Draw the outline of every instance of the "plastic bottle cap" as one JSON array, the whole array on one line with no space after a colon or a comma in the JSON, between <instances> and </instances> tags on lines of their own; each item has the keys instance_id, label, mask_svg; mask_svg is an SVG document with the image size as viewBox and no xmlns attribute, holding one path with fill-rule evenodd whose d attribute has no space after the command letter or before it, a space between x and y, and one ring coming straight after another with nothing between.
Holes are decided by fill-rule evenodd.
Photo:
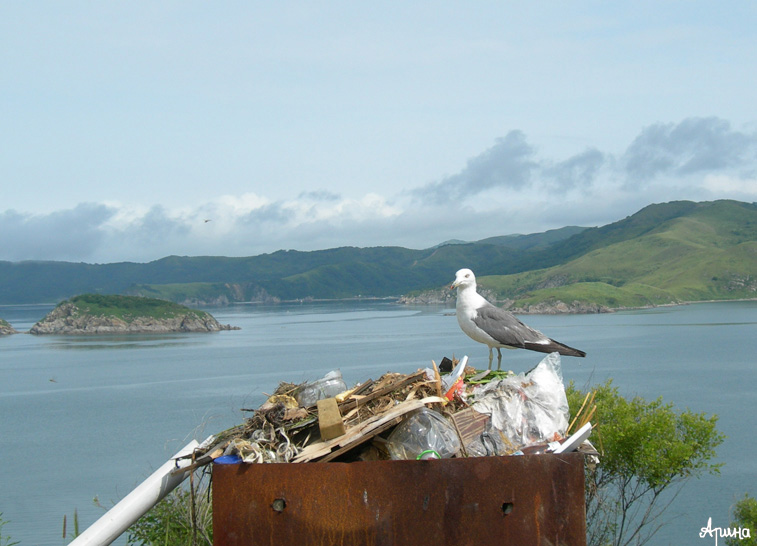
<instances>
[{"instance_id":1,"label":"plastic bottle cap","mask_svg":"<svg viewBox=\"0 0 757 546\"><path fill-rule=\"evenodd\" d=\"M214 464L237 464L242 462L242 458L238 455L226 455L218 457L214 460Z\"/></svg>"}]
</instances>

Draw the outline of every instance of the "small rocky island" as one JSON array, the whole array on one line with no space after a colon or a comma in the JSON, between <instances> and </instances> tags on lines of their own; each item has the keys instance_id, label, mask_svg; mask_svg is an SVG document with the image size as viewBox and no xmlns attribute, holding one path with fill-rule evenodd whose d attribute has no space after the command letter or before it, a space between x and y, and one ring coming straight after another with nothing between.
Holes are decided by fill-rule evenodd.
<instances>
[{"instance_id":1,"label":"small rocky island","mask_svg":"<svg viewBox=\"0 0 757 546\"><path fill-rule=\"evenodd\" d=\"M0 319L0 336L5 335L13 334L18 332L8 323L8 322L2 319Z\"/></svg>"},{"instance_id":2,"label":"small rocky island","mask_svg":"<svg viewBox=\"0 0 757 546\"><path fill-rule=\"evenodd\" d=\"M45 317L31 328L29 333L38 335L51 334L111 334L144 333L199 332L211 332L238 329L229 325L221 325L213 316L206 312L192 309L172 302L158 299L132 296L85 294L62 302Z\"/></svg>"}]
</instances>

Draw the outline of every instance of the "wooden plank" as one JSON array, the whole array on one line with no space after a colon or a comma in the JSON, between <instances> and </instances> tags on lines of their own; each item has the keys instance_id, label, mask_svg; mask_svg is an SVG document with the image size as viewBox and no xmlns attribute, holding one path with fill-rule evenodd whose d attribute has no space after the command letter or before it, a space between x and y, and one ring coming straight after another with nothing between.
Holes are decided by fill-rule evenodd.
<instances>
[{"instance_id":1,"label":"wooden plank","mask_svg":"<svg viewBox=\"0 0 757 546\"><path fill-rule=\"evenodd\" d=\"M369 435L362 437L357 441L341 447L333 451L318 461L319 462L327 462L331 461L340 455L361 444L371 439L392 427L398 425L402 420L402 416L400 416L385 422L370 431Z\"/></svg>"},{"instance_id":2,"label":"wooden plank","mask_svg":"<svg viewBox=\"0 0 757 546\"><path fill-rule=\"evenodd\" d=\"M443 398L433 396L418 400L410 400L399 404L388 411L373 417L360 424L350 428L345 434L335 439L313 443L302 450L297 456L292 459L293 463L306 462L322 459L326 457L330 460L338 455L351 449L372 438L400 420L405 415L428 404L446 402Z\"/></svg>"}]
</instances>

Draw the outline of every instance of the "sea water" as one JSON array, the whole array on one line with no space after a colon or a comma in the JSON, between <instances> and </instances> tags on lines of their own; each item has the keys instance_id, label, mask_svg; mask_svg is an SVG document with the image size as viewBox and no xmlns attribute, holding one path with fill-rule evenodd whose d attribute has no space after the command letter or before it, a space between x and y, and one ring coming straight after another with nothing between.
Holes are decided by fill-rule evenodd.
<instances>
[{"instance_id":1,"label":"sea water","mask_svg":"<svg viewBox=\"0 0 757 546\"><path fill-rule=\"evenodd\" d=\"M22 334L0 338L0 511L7 522L2 532L23 545L59 545L68 542L62 538L63 517L67 514L69 535L75 509L83 530L126 494L193 438L199 440L242 422L247 415L241 408L257 408L281 381L296 383L320 378L330 370L340 369L348 386L390 371L408 373L445 357L469 355L471 365L482 369L488 363L488 349L466 337L459 329L453 309L431 306L406 306L383 302L340 302L264 306L242 305L210 310L219 321L242 329L206 334L103 336L34 336ZM623 395L670 401L678 408L719 415L718 428L729 437L718 449L718 462L726 463L720 475L690 481L666 513L675 519L653 538L652 544L710 543L697 535L711 517L713 526L728 527L731 505L746 493L757 494L757 459L753 455L757 425L754 386L757 382L757 301L699 304L594 315L526 316L521 319L552 337L588 352L585 359L563 357L563 377L582 388L611 379ZM0 306L0 316L24 332L47 313L52 306ZM503 350L503 367L517 371L529 370L542 359L538 352Z\"/></svg>"}]
</instances>

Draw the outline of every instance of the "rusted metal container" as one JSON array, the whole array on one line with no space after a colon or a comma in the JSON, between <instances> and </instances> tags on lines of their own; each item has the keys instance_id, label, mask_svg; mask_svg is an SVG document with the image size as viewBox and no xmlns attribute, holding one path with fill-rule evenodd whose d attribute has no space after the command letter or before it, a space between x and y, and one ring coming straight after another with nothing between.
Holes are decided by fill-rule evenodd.
<instances>
[{"instance_id":1,"label":"rusted metal container","mask_svg":"<svg viewBox=\"0 0 757 546\"><path fill-rule=\"evenodd\" d=\"M556 545L579 546L586 544L583 454L572 453L501 457L480 457L438 460L287 464L238 464L213 466L213 510L214 542L216 546L249 545L375 545L519 545Z\"/></svg>"}]
</instances>

